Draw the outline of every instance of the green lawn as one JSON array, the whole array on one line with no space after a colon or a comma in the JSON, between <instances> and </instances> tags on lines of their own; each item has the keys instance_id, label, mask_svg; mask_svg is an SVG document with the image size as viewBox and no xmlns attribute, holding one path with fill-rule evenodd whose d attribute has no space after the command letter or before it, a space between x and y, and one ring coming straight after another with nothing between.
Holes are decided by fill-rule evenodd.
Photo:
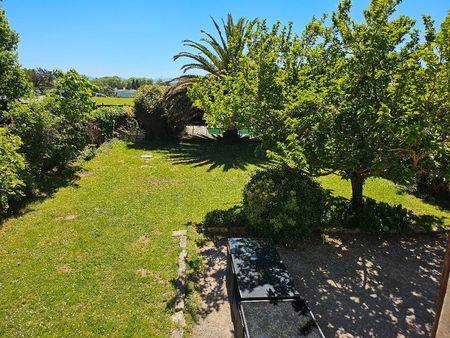
<instances>
[{"instance_id":1,"label":"green lawn","mask_svg":"<svg viewBox=\"0 0 450 338\"><path fill-rule=\"evenodd\" d=\"M127 105L132 106L134 98L130 98L110 97L93 97L94 100L97 105Z\"/></svg>"},{"instance_id":2,"label":"green lawn","mask_svg":"<svg viewBox=\"0 0 450 338\"><path fill-rule=\"evenodd\" d=\"M84 169L70 186L64 187L44 201L32 203L20 217L6 221L0 233L0 336L148 336L167 337L171 330L172 304L175 292L172 282L177 273L178 243L170 236L173 230L189 228L189 222L200 222L207 211L215 209L227 209L241 201L241 191L251 172L261 164L253 155L254 144L228 145L209 143L184 143L180 145L162 145L147 149L140 149L123 142L115 142L103 147L95 159L82 165ZM368 182L365 189L366 195L381 201L400 203L420 214L446 218L446 223L450 225L450 213L414 197L400 193L395 185L388 181L376 179ZM350 184L335 176L320 178L321 183L339 195L349 197ZM153 154L152 160L142 160L141 154Z\"/></svg>"},{"instance_id":3,"label":"green lawn","mask_svg":"<svg viewBox=\"0 0 450 338\"><path fill-rule=\"evenodd\" d=\"M0 232L0 336L117 336L168 336L172 326L170 317L172 312L171 303L175 294L171 281L177 274L178 243L170 237L173 230L187 228L187 222L199 222L207 211L218 208L225 209L240 202L242 188L257 161L251 160L253 149L234 145L210 145L187 144L146 149L136 149L121 141L102 149L96 158L84 165L86 171L81 173L82 177L71 186L60 189L54 196L40 203L31 204L26 213L18 218L7 221ZM140 155L150 153L155 157L145 162Z\"/></svg>"}]
</instances>

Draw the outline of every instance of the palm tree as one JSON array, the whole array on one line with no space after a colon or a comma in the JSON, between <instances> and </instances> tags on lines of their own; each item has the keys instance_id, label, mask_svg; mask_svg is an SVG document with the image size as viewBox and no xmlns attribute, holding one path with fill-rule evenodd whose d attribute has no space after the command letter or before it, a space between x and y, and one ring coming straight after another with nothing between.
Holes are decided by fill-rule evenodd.
<instances>
[{"instance_id":1,"label":"palm tree","mask_svg":"<svg viewBox=\"0 0 450 338\"><path fill-rule=\"evenodd\" d=\"M205 31L200 31L207 36L199 40L202 42L197 42L190 40L184 40L182 45L195 49L199 53L181 52L174 56L174 60L181 58L188 58L194 62L186 64L181 67L182 73L195 69L203 70L208 74L213 74L217 75L228 70L233 61L240 57L244 50L245 44L253 24L244 18L239 18L237 22L235 23L231 14L228 14L226 23L222 18L223 31L215 20L211 18L218 34L220 42L211 34ZM191 79L191 76L186 77Z\"/></svg>"},{"instance_id":2,"label":"palm tree","mask_svg":"<svg viewBox=\"0 0 450 338\"><path fill-rule=\"evenodd\" d=\"M191 84L202 79L202 75L185 74L192 70L199 70L205 72L205 77L211 74L218 75L228 71L235 60L236 60L244 53L245 45L254 23L249 21L244 18L240 18L235 22L231 14L228 14L227 20L221 19L222 27L220 27L216 20L211 18L216 29L217 37L203 30L201 31L204 36L199 42L191 40L184 40L182 45L194 49L194 52L183 51L174 56L174 61L183 58L191 60L182 66L183 75L175 79L176 83L168 90L167 95L173 99L173 96L187 96L187 91ZM231 136L237 136L237 130L224 132L224 137Z\"/></svg>"}]
</instances>

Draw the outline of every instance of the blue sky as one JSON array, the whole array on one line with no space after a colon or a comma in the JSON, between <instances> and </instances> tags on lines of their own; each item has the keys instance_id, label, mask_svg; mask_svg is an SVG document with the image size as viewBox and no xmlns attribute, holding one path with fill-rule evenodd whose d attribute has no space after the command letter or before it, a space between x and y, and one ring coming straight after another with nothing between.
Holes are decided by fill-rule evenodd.
<instances>
[{"instance_id":1,"label":"blue sky","mask_svg":"<svg viewBox=\"0 0 450 338\"><path fill-rule=\"evenodd\" d=\"M144 76L155 78L171 78L177 76L182 62L173 62L171 57L183 49L182 39L199 39L201 35L200 30L213 31L210 15L216 18L224 17L230 12L235 17L244 16L248 18L266 18L270 21L280 20L284 23L293 20L295 30L299 32L312 16L319 16L324 13L329 13L336 8L338 0L176 0L169 1L159 0L75 0L3 0L3 6L7 13L10 24L20 35L19 57L23 66L30 68L35 67L67 69L74 68L81 73L91 76L119 75L123 77ZM407 15L419 20L422 13L430 14L439 24L446 15L450 7L450 0L404 0L397 13ZM369 0L354 0L354 17L360 20L362 9L368 6Z\"/></svg>"}]
</instances>

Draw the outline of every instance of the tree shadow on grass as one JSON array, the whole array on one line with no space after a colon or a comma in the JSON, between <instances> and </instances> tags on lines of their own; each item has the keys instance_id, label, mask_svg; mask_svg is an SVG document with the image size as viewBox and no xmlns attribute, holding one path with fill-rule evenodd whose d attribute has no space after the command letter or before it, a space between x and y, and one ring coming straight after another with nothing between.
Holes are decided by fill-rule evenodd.
<instances>
[{"instance_id":1,"label":"tree shadow on grass","mask_svg":"<svg viewBox=\"0 0 450 338\"><path fill-rule=\"evenodd\" d=\"M414 196L419 199L428 204L430 204L440 209L440 210L450 212L450 200L445 198L437 197L429 194L423 193L420 192L412 189L406 186L399 186L397 190L397 193L401 195L405 195L409 194Z\"/></svg>"},{"instance_id":2,"label":"tree shadow on grass","mask_svg":"<svg viewBox=\"0 0 450 338\"><path fill-rule=\"evenodd\" d=\"M256 156L257 141L243 140L241 142L228 144L224 143L220 143L210 139L197 137L184 140L178 143L161 142L149 144L130 144L129 147L138 149L153 150L158 150L163 152L167 158L175 164L184 165L190 165L193 167L208 167L207 171L211 171L217 169L221 169L224 171L228 171L232 169L239 170L245 170L250 166L256 166L261 167L268 162L263 156Z\"/></svg>"},{"instance_id":3,"label":"tree shadow on grass","mask_svg":"<svg viewBox=\"0 0 450 338\"><path fill-rule=\"evenodd\" d=\"M29 193L24 199L11 205L10 209L4 217L0 217L0 230L2 227L4 222L11 217L20 217L34 210L34 208L30 207L30 204L34 202L41 202L46 199L53 197L56 192L61 188L66 187L79 187L77 182L83 175L83 170L81 166L77 165L72 165L64 169L57 171L53 171L46 173L40 181L35 183L34 191Z\"/></svg>"}]
</instances>

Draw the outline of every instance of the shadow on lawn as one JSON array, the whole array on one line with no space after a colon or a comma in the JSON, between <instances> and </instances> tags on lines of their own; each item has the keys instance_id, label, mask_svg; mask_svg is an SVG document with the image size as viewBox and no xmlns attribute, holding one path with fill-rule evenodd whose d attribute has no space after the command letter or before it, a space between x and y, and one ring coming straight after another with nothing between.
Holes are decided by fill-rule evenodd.
<instances>
[{"instance_id":1,"label":"shadow on lawn","mask_svg":"<svg viewBox=\"0 0 450 338\"><path fill-rule=\"evenodd\" d=\"M448 199L433 196L425 193L421 193L404 186L399 186L398 190L397 188L397 193L401 195L405 195L409 194L413 195L428 204L430 204L444 211L450 212L450 200Z\"/></svg>"},{"instance_id":2,"label":"shadow on lawn","mask_svg":"<svg viewBox=\"0 0 450 338\"><path fill-rule=\"evenodd\" d=\"M249 165L262 166L268 161L265 158L257 156L255 153L258 143L256 142L244 139L240 142L230 144L217 142L208 138L196 137L194 138L186 139L179 143L165 143L161 142L152 144L131 144L130 147L140 149L155 150L159 150L164 152L169 160L176 164L186 164L195 167L200 167L207 166L209 171L216 169L221 169L226 172L231 169L246 170Z\"/></svg>"},{"instance_id":3,"label":"shadow on lawn","mask_svg":"<svg viewBox=\"0 0 450 338\"><path fill-rule=\"evenodd\" d=\"M7 215L3 218L0 217L0 230L4 222L10 217L18 217L27 214L35 209L28 206L34 202L40 202L48 198L50 198L61 188L70 186L73 187L78 187L77 181L84 175L83 168L77 165L72 165L60 171L53 171L46 173L40 181L36 183L34 191L29 193L29 195L19 202L12 205Z\"/></svg>"}]
</instances>

